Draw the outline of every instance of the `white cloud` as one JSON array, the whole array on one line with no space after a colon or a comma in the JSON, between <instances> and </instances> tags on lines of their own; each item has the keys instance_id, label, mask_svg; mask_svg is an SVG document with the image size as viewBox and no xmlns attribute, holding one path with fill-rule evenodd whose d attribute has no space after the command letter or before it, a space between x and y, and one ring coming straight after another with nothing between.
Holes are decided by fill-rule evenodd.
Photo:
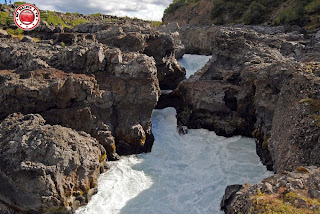
<instances>
[{"instance_id":1,"label":"white cloud","mask_svg":"<svg viewBox=\"0 0 320 214\"><path fill-rule=\"evenodd\" d=\"M52 10L62 12L78 12L83 14L100 13L119 16L126 16L135 17L148 20L161 20L163 13L165 9L173 0L28 0L28 2L36 4L40 9L45 10Z\"/></svg>"}]
</instances>

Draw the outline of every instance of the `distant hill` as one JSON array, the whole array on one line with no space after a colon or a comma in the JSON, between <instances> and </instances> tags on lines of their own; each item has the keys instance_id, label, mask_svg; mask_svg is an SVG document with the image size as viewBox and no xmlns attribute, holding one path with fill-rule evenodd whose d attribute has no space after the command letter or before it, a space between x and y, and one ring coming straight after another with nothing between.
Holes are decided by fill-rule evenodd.
<instances>
[{"instance_id":1,"label":"distant hill","mask_svg":"<svg viewBox=\"0 0 320 214\"><path fill-rule=\"evenodd\" d=\"M320 28L320 0L240 0L173 0L173 2L165 11L163 19L164 24L175 21L181 25L190 24L208 25L215 24L221 25L224 24L247 24L251 25L256 24L281 25L299 25L309 31L314 31Z\"/></svg>"},{"instance_id":2,"label":"distant hill","mask_svg":"<svg viewBox=\"0 0 320 214\"><path fill-rule=\"evenodd\" d=\"M135 18L123 17L119 17L111 15L107 15L99 13L86 15L77 13L64 13L53 11L48 11L40 10L41 20L46 22L50 25L55 27L59 25L65 28L73 28L74 26L90 22L127 22L125 21L134 22L149 22L153 26L157 26L161 24L161 22L153 21L146 21ZM9 5L4 4L0 4L0 28L6 29L9 34L21 34L24 32L17 28L14 22L13 16L16 8L23 4L28 2L15 2Z\"/></svg>"}]
</instances>

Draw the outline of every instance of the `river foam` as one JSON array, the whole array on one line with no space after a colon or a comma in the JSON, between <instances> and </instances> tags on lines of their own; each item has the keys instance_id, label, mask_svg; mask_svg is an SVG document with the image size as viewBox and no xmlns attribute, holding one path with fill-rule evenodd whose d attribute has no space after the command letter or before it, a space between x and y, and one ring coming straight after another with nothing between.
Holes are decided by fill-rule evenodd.
<instances>
[{"instance_id":1,"label":"river foam","mask_svg":"<svg viewBox=\"0 0 320 214\"><path fill-rule=\"evenodd\" d=\"M184 67L186 70L186 78L188 78L193 74L199 69L203 67L209 60L212 56L197 55L189 54L185 54L182 59L179 60L180 65Z\"/></svg>"},{"instance_id":2,"label":"river foam","mask_svg":"<svg viewBox=\"0 0 320 214\"><path fill-rule=\"evenodd\" d=\"M178 135L177 128L176 112L173 107L161 110L154 110L152 119L153 131L155 142L151 153L124 157L119 161L110 163L111 169L106 173L100 176L98 183L98 193L94 196L87 206L83 207L75 213L80 214L140 214L144 213L153 214L217 214L222 213L219 206L226 186L233 184L256 183L271 175L261 163L255 151L255 143L253 139L238 136L230 138L218 136L213 132L203 129L191 130L185 135ZM192 55L185 55L183 60L187 60L187 64L182 63L187 69L188 77L204 65L211 57Z\"/></svg>"},{"instance_id":3,"label":"river foam","mask_svg":"<svg viewBox=\"0 0 320 214\"><path fill-rule=\"evenodd\" d=\"M214 133L203 129L197 130L189 130L188 135L179 135L176 129L176 112L174 108L169 108L162 110L153 110L153 132L155 136L155 142L151 153L136 156L124 157L120 161L111 163L111 168L107 173L103 174L99 180L98 194L94 196L88 205L77 212L79 214L114 214L118 213L127 214L136 214L143 213L158 214L213 213L221 213L219 206L225 187L232 184L255 183L271 175L261 163L255 152L255 144L252 139L238 136L230 138L218 136Z\"/></svg>"}]
</instances>

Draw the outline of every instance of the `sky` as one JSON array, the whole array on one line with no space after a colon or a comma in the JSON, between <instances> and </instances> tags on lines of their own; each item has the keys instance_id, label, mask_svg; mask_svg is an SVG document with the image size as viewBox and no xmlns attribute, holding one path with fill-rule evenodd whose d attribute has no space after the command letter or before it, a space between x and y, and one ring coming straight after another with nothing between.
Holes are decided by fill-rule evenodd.
<instances>
[{"instance_id":1,"label":"sky","mask_svg":"<svg viewBox=\"0 0 320 214\"><path fill-rule=\"evenodd\" d=\"M150 20L161 21L162 16L165 9L173 0L23 0L25 1L36 4L37 7L42 10L47 10L63 12L76 12L84 14L100 13L119 16L123 16L136 17L141 19ZM0 0L0 3L4 3L4 0Z\"/></svg>"}]
</instances>

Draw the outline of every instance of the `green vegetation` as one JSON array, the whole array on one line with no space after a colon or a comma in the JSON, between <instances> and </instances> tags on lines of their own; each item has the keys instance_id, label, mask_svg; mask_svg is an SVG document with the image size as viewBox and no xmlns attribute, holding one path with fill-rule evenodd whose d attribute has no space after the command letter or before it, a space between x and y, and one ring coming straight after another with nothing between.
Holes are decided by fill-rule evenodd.
<instances>
[{"instance_id":1,"label":"green vegetation","mask_svg":"<svg viewBox=\"0 0 320 214\"><path fill-rule=\"evenodd\" d=\"M7 27L10 23L9 22L9 14L6 12L1 12L0 15L0 25L3 26Z\"/></svg>"},{"instance_id":2,"label":"green vegetation","mask_svg":"<svg viewBox=\"0 0 320 214\"><path fill-rule=\"evenodd\" d=\"M74 26L86 23L90 22L89 21L83 18L77 18L79 19L75 19L66 21L68 25Z\"/></svg>"},{"instance_id":3,"label":"green vegetation","mask_svg":"<svg viewBox=\"0 0 320 214\"><path fill-rule=\"evenodd\" d=\"M267 10L265 6L255 1L253 1L250 5L248 9L243 15L242 19L245 24L258 24L263 22L264 21L264 17L266 13L266 9Z\"/></svg>"},{"instance_id":4,"label":"green vegetation","mask_svg":"<svg viewBox=\"0 0 320 214\"><path fill-rule=\"evenodd\" d=\"M78 16L80 14L78 13L74 13L66 12L66 15L71 16L71 15Z\"/></svg>"},{"instance_id":5,"label":"green vegetation","mask_svg":"<svg viewBox=\"0 0 320 214\"><path fill-rule=\"evenodd\" d=\"M272 0L218 0L212 0L214 5L212 9L211 16L215 24L222 24L231 23L235 24L244 22L246 24L259 24L264 22L269 19L272 11L286 0L280 0L276 1Z\"/></svg>"},{"instance_id":6,"label":"green vegetation","mask_svg":"<svg viewBox=\"0 0 320 214\"><path fill-rule=\"evenodd\" d=\"M309 0L305 1L298 0L292 7L287 8L280 13L274 23L277 25L293 24L297 24L301 26L303 26L307 21L306 16L306 12L305 7Z\"/></svg>"},{"instance_id":7,"label":"green vegetation","mask_svg":"<svg viewBox=\"0 0 320 214\"><path fill-rule=\"evenodd\" d=\"M320 0L316 0L312 1L308 4L305 6L305 10L309 13L318 13L319 15L320 11Z\"/></svg>"},{"instance_id":8,"label":"green vegetation","mask_svg":"<svg viewBox=\"0 0 320 214\"><path fill-rule=\"evenodd\" d=\"M64 27L66 27L67 26L65 22L63 21L61 17L57 16L56 13L48 11L46 12L42 11L44 12L42 12L43 14L40 13L41 17L41 19L45 21L49 24L53 24L51 25L56 26L60 24Z\"/></svg>"},{"instance_id":9,"label":"green vegetation","mask_svg":"<svg viewBox=\"0 0 320 214\"><path fill-rule=\"evenodd\" d=\"M293 214L291 213L298 214L320 214L320 210L312 210L308 207L315 206L319 206L320 204L319 200L309 198L303 195L294 192L290 192L285 194L263 194L261 193L251 199L253 199L252 213L271 214ZM302 203L305 206L301 206Z\"/></svg>"},{"instance_id":10,"label":"green vegetation","mask_svg":"<svg viewBox=\"0 0 320 214\"><path fill-rule=\"evenodd\" d=\"M19 28L15 29L8 28L7 30L6 28L7 33L11 35L12 37L17 38L21 40L24 38L24 31Z\"/></svg>"},{"instance_id":11,"label":"green vegetation","mask_svg":"<svg viewBox=\"0 0 320 214\"><path fill-rule=\"evenodd\" d=\"M23 4L29 4L26 2L14 2L14 6L17 7L18 7Z\"/></svg>"},{"instance_id":12,"label":"green vegetation","mask_svg":"<svg viewBox=\"0 0 320 214\"><path fill-rule=\"evenodd\" d=\"M76 13L67 13L64 15L60 14L56 12L46 11L40 11L41 17L41 19L54 26L61 25L64 27L69 27L74 26L85 23L89 22L90 21L84 18L78 18L74 19L72 16L78 17L77 16L80 14Z\"/></svg>"},{"instance_id":13,"label":"green vegetation","mask_svg":"<svg viewBox=\"0 0 320 214\"><path fill-rule=\"evenodd\" d=\"M213 7L211 11L211 17L214 24L238 24L242 23L247 24L259 24L266 23L272 25L299 25L309 31L314 31L320 28L320 0L243 0L209 0L213 2ZM164 13L167 14L174 12L179 8L188 5L193 2L198 2L202 0L173 0L173 3L166 9Z\"/></svg>"},{"instance_id":14,"label":"green vegetation","mask_svg":"<svg viewBox=\"0 0 320 214\"><path fill-rule=\"evenodd\" d=\"M162 22L160 21L151 21L151 26L153 27L157 27L162 25Z\"/></svg>"},{"instance_id":15,"label":"green vegetation","mask_svg":"<svg viewBox=\"0 0 320 214\"><path fill-rule=\"evenodd\" d=\"M22 35L24 31L23 30L19 28L15 29L8 28L7 30L6 28L7 33L13 35Z\"/></svg>"},{"instance_id":16,"label":"green vegetation","mask_svg":"<svg viewBox=\"0 0 320 214\"><path fill-rule=\"evenodd\" d=\"M202 0L173 0L173 3L170 4L168 8L166 8L166 11L165 9L164 14L167 14L172 13L178 9L179 8L183 6L185 6L189 4L194 2L198 2Z\"/></svg>"},{"instance_id":17,"label":"green vegetation","mask_svg":"<svg viewBox=\"0 0 320 214\"><path fill-rule=\"evenodd\" d=\"M91 16L95 17L99 17L103 14L99 13L95 13L97 14L91 14Z\"/></svg>"}]
</instances>

